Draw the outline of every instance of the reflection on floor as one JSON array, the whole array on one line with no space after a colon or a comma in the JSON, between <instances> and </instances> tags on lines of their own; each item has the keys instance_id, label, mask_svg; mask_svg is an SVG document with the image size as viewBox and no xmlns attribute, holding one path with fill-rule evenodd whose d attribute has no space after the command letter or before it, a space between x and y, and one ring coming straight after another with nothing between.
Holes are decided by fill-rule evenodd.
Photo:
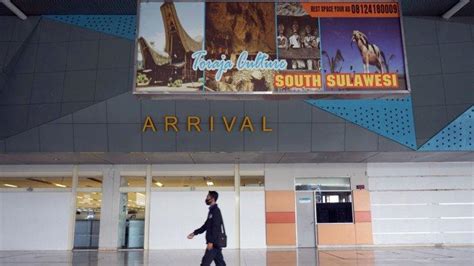
<instances>
[{"instance_id":1,"label":"reflection on floor","mask_svg":"<svg viewBox=\"0 0 474 266\"><path fill-rule=\"evenodd\" d=\"M262 249L224 250L224 256L228 265L244 265L248 266L271 265L291 266L295 265L362 265L366 266L377 265L465 265L473 265L474 259L474 247L447 247L445 248L394 248L372 249L324 250L318 251L311 249L266 250ZM81 265L181 265L185 266L192 265L199 265L203 250L154 250L149 252L139 251L100 252L94 251L0 251L0 265Z\"/></svg>"}]
</instances>

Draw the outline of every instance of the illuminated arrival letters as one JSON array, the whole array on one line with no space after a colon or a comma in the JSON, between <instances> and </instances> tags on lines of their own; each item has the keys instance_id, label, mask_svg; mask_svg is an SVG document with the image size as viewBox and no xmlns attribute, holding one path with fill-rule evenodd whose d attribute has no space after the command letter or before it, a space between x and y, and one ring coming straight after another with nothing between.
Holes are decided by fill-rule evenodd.
<instances>
[{"instance_id":1,"label":"illuminated arrival letters","mask_svg":"<svg viewBox=\"0 0 474 266\"><path fill-rule=\"evenodd\" d=\"M216 124L223 127L226 132L229 133L233 131L246 132L254 132L259 129L262 132L272 132L273 129L268 126L266 116L261 117L260 121L253 121L248 115L240 119L235 116L229 117L225 116L217 117L211 116L204 120L197 116L187 116L185 120L185 126L184 130L188 132L194 131L201 132L204 125L207 125L208 131L212 132L216 129ZM156 123L151 116L146 116L142 128L142 132L150 131L155 132L162 130L166 132L171 131L178 132L181 130L178 125L179 121L178 117L172 115L162 116L162 128L158 128ZM219 118L222 122L222 125L216 122Z\"/></svg>"}]
</instances>

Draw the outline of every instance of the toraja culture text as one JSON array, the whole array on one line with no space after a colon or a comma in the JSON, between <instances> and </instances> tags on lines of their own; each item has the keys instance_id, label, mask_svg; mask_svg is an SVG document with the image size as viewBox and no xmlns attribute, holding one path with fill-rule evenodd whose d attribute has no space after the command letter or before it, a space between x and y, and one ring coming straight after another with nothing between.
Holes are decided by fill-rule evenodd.
<instances>
[{"instance_id":1,"label":"toraja culture text","mask_svg":"<svg viewBox=\"0 0 474 266\"><path fill-rule=\"evenodd\" d=\"M265 53L259 51L254 60L248 60L248 55L249 55L247 51L243 51L239 56L235 65L238 70L275 70L273 71L285 70L287 67L287 62L284 60L269 60L269 55ZM201 51L194 52L191 57L195 60L192 67L194 71L217 70L215 80L218 81L222 78L222 75L233 68L234 68L234 63L232 59L227 59L226 55L221 55L221 60L215 60L205 59L206 54L207 56L207 51L203 50L199 50Z\"/></svg>"},{"instance_id":2,"label":"toraja culture text","mask_svg":"<svg viewBox=\"0 0 474 266\"><path fill-rule=\"evenodd\" d=\"M223 127L229 133L233 131L238 131L242 132L246 131L251 132L258 130L262 132L271 132L274 130L268 126L266 116L262 116L258 121L254 121L248 115L240 119L235 116L230 117L224 116L219 117L209 116L205 122L198 116L186 116L185 129L187 132L194 131L200 132L206 126L211 133L215 130L216 124ZM179 120L177 116L170 115L161 117L163 122L162 127L165 132L172 131L176 132L180 131L179 125ZM142 127L142 132L151 131L155 132L159 130L156 123L151 116L146 116L145 120ZM222 125L218 120L219 118L222 122Z\"/></svg>"}]
</instances>

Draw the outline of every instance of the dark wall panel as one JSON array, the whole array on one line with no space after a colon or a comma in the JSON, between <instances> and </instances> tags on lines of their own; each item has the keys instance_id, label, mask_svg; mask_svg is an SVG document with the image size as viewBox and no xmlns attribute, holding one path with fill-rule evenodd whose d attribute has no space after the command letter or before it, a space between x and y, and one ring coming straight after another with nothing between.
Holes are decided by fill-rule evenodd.
<instances>
[{"instance_id":1,"label":"dark wall panel","mask_svg":"<svg viewBox=\"0 0 474 266\"><path fill-rule=\"evenodd\" d=\"M2 26L9 35L0 40L0 59L5 67L15 65L13 73L1 74L4 80L1 92L0 108L1 138L6 140L5 152L26 151L125 152L158 152L162 151L197 152L221 151L292 152L330 152L351 151L355 152L404 151L405 147L298 100L284 101L204 101L169 100L165 101L139 100L131 94L133 42L107 35L56 22L42 20L35 31L30 27L18 27L16 20ZM472 93L474 70L472 66L473 58L462 53L473 49L474 35L474 25L457 22L447 22L436 19L405 17L405 24L407 51L413 91L412 95L418 143L422 143L434 135L449 122L473 104ZM221 115L238 117L238 124L244 115L252 117L256 132L225 132ZM163 132L163 115L176 115L179 119L180 132ZM202 132L186 132L185 121L187 115L201 116L202 121ZM141 132L142 123L147 115L153 116L159 132ZM260 119L265 114L268 126L274 130L269 133L260 132ZM211 115L216 117L215 132L209 132L207 118ZM18 43L12 36L30 36L25 47ZM18 47L24 47L16 62L12 61L18 51ZM49 57L55 57L51 64L46 63ZM29 28L30 34L24 33Z\"/></svg>"},{"instance_id":2,"label":"dark wall panel","mask_svg":"<svg viewBox=\"0 0 474 266\"><path fill-rule=\"evenodd\" d=\"M17 113L9 112L0 112L0 121L7 121L0 131L0 139L10 137L32 128L46 123L131 90L132 81L132 63L133 41L127 40L105 35L89 30L39 17L29 17L25 22L15 17L0 17L0 64L2 71L0 77L0 110L22 110ZM18 118L24 119L26 125L19 125ZM26 118L23 117L25 108L28 112Z\"/></svg>"},{"instance_id":3,"label":"dark wall panel","mask_svg":"<svg viewBox=\"0 0 474 266\"><path fill-rule=\"evenodd\" d=\"M414 17L404 17L404 24L406 45L410 75L417 142L418 147L435 135L448 124L474 104L474 37L472 33L474 26L474 20L465 18L446 21L439 18L429 17L418 18Z\"/></svg>"}]
</instances>

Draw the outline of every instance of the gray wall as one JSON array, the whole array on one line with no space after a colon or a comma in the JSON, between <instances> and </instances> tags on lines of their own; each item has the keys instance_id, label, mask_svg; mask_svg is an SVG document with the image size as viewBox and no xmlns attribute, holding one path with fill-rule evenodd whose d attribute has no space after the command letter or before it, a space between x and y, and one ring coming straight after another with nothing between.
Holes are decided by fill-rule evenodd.
<instances>
[{"instance_id":1,"label":"gray wall","mask_svg":"<svg viewBox=\"0 0 474 266\"><path fill-rule=\"evenodd\" d=\"M449 22L435 18L428 17L422 18L404 17L406 46L412 91L417 142L421 145L447 125L451 121L457 117L474 104L474 17L456 18Z\"/></svg>"},{"instance_id":2,"label":"gray wall","mask_svg":"<svg viewBox=\"0 0 474 266\"><path fill-rule=\"evenodd\" d=\"M65 24L37 17L29 17L27 21L22 21L15 17L0 17L0 64L2 71L0 78L0 124L5 125L0 128L0 139L15 135L48 122L130 90L132 83L133 42L127 40Z\"/></svg>"},{"instance_id":3,"label":"gray wall","mask_svg":"<svg viewBox=\"0 0 474 266\"><path fill-rule=\"evenodd\" d=\"M183 151L204 152L262 151L267 152L356 151L380 151L405 149L399 145L359 127L346 122L325 112L298 101L168 101L138 100L128 92L91 106L60 119L26 131L5 140L6 152L24 152L31 151L54 152L65 151L86 152L152 152L156 151L167 152ZM162 115L176 115L181 121L185 121L187 115L198 115L204 119L210 115L216 115L215 132L209 132L207 124L202 124L202 132L186 132L184 123L179 123L180 132L176 133L172 131L164 132ZM274 130L269 133L260 132L260 123L255 124L256 132L241 133L234 129L233 133L226 133L224 126L217 116L236 116L241 118L244 114L250 116L253 121L260 121L262 114L267 116L268 126ZM146 115L153 116L158 132L149 131L141 133L142 124Z\"/></svg>"},{"instance_id":4,"label":"gray wall","mask_svg":"<svg viewBox=\"0 0 474 266\"><path fill-rule=\"evenodd\" d=\"M187 151L194 152L236 151L289 152L368 151L402 151L408 149L394 142L304 103L300 100L282 101L164 101L138 100L131 94L133 42L44 19L39 22L37 28L30 26L29 34L25 23L11 17L0 17L7 24L1 24L3 34L0 40L0 60L4 67L2 77L5 85L1 88L0 109L0 140L0 151L11 152L141 152ZM466 52L474 50L474 26L468 21L464 23L441 22L432 18L407 18L405 22L408 62L411 74L417 138L420 143L435 134L452 119L473 103L473 90L474 53ZM201 133L185 131L182 123L180 132L163 132L161 125L158 132L141 133L141 128L145 115L151 115L157 123L162 123L161 116L165 114L177 115L182 122L187 115L200 115L203 119L210 115L242 116L247 114L257 121L265 114L273 133L263 133L258 130L254 133L224 132L222 122L216 121L216 131L208 132L206 126ZM30 36L15 57L9 56L17 45L16 35ZM33 23L36 18L30 18Z\"/></svg>"}]
</instances>

